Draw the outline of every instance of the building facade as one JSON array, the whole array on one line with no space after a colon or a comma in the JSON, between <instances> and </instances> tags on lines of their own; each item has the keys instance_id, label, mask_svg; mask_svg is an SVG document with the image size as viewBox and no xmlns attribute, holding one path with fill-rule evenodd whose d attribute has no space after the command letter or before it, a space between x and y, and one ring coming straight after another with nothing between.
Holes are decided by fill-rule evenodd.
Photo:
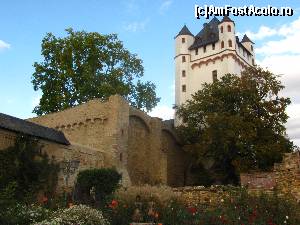
<instances>
[{"instance_id":1,"label":"building facade","mask_svg":"<svg viewBox=\"0 0 300 225\"><path fill-rule=\"evenodd\" d=\"M185 25L183 27L175 38L175 105L178 106L184 103L191 98L194 93L201 89L203 83L210 83L228 73L240 75L242 70L247 67L255 65L254 43L245 34L241 42L236 34L235 22L226 16L220 21L215 17L208 23L204 23L203 27L199 33L194 36ZM175 126L179 125L180 121L175 116Z\"/></svg>"}]
</instances>

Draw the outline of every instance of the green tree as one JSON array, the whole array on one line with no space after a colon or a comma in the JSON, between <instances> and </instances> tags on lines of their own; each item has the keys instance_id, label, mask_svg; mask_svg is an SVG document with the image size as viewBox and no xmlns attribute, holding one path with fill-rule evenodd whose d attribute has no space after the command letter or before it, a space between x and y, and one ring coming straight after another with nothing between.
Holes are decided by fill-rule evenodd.
<instances>
[{"instance_id":1,"label":"green tree","mask_svg":"<svg viewBox=\"0 0 300 225\"><path fill-rule=\"evenodd\" d=\"M260 170L266 170L271 169L274 163L282 160L283 153L292 151L293 145L286 136L286 129L284 125L288 118L286 112L286 108L290 103L290 98L279 97L279 92L284 88L277 76L259 67L251 68L245 70L240 77L230 74L223 76L220 80L210 84L205 83L202 89L193 95L191 99L181 106L177 107L177 114L181 119L183 123L178 128L178 132L186 144L185 149L195 155L199 163L205 164L206 169L210 163L210 171L213 171L215 181L220 181L224 183L237 183L239 171Z\"/></svg>"},{"instance_id":2,"label":"green tree","mask_svg":"<svg viewBox=\"0 0 300 225\"><path fill-rule=\"evenodd\" d=\"M95 98L106 99L111 95L118 94L122 96L130 102L135 107L148 111L155 107L159 101L155 92L155 85L150 82L143 82L139 79L143 76L144 71L141 60L135 54L131 54L128 50L124 48L122 42L118 39L116 34L102 35L95 32L76 32L71 29L66 29L67 37L59 38L48 32L42 42L42 55L44 58L43 62L34 62L35 71L32 77L32 81L35 91L42 90L42 96L38 105L34 108L33 112L39 115L55 112L86 102L91 99Z\"/></svg>"}]
</instances>

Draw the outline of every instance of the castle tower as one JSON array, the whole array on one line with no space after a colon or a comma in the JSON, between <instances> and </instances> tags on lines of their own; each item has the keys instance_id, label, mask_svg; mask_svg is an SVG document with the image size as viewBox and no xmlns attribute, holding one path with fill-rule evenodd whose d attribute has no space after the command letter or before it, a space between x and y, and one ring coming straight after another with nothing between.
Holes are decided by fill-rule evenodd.
<instances>
[{"instance_id":1,"label":"castle tower","mask_svg":"<svg viewBox=\"0 0 300 225\"><path fill-rule=\"evenodd\" d=\"M194 36L189 30L185 24L178 34L175 38L175 104L178 105L187 100L186 90L187 77L188 72L189 74L189 67L190 55L189 46L193 45L194 40Z\"/></svg>"},{"instance_id":2,"label":"castle tower","mask_svg":"<svg viewBox=\"0 0 300 225\"><path fill-rule=\"evenodd\" d=\"M193 35L185 25L175 38L175 105L178 106L184 103L191 98L194 93L201 89L203 84L213 82L228 73L240 75L242 70L249 66L253 66L255 58L253 46L255 44L245 35L241 43L235 33L235 22L226 16L220 21L215 17L208 23L204 23L203 27L197 35ZM175 115L175 126L177 126L181 123Z\"/></svg>"}]
</instances>

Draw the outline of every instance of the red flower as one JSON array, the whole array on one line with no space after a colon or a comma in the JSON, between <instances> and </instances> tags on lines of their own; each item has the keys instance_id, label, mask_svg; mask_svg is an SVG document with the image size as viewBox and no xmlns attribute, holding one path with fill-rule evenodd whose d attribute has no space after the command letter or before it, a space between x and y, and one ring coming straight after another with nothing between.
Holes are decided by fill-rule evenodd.
<instances>
[{"instance_id":1,"label":"red flower","mask_svg":"<svg viewBox=\"0 0 300 225\"><path fill-rule=\"evenodd\" d=\"M190 213L194 215L197 211L198 210L194 207L189 207L188 210Z\"/></svg>"},{"instance_id":2,"label":"red flower","mask_svg":"<svg viewBox=\"0 0 300 225\"><path fill-rule=\"evenodd\" d=\"M110 208L115 209L118 205L118 201L114 200L113 199L109 206Z\"/></svg>"}]
</instances>

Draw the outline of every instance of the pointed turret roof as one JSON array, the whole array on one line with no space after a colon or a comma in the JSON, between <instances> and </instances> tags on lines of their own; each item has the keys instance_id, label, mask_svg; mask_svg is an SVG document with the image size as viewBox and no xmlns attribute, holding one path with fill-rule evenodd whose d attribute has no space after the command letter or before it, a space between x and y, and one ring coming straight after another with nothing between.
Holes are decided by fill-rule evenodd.
<instances>
[{"instance_id":1,"label":"pointed turret roof","mask_svg":"<svg viewBox=\"0 0 300 225\"><path fill-rule=\"evenodd\" d=\"M176 37L180 35L187 35L194 36L187 27L188 26L184 25Z\"/></svg>"},{"instance_id":2,"label":"pointed turret roof","mask_svg":"<svg viewBox=\"0 0 300 225\"><path fill-rule=\"evenodd\" d=\"M247 35L245 34L243 37L242 41L241 42L241 43L246 42L251 42L253 44L255 43L251 41Z\"/></svg>"},{"instance_id":3,"label":"pointed turret roof","mask_svg":"<svg viewBox=\"0 0 300 225\"><path fill-rule=\"evenodd\" d=\"M233 19L232 21L231 18L228 16L224 16L221 22L221 23L224 22L233 22L234 23Z\"/></svg>"}]
</instances>

